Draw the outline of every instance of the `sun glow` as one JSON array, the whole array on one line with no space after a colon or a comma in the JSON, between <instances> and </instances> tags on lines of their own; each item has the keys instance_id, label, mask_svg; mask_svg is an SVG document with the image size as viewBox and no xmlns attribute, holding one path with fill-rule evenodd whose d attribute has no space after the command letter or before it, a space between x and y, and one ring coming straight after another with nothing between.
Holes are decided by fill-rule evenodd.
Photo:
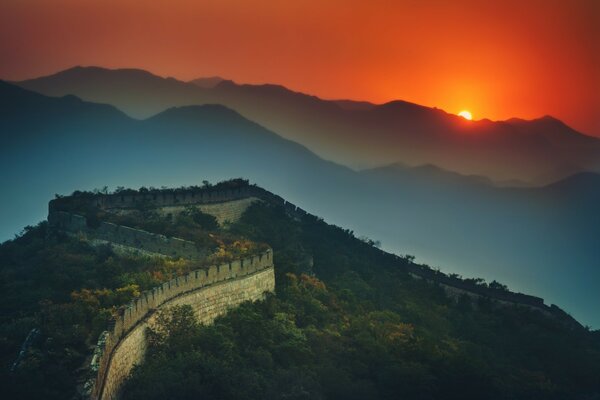
<instances>
[{"instance_id":1,"label":"sun glow","mask_svg":"<svg viewBox=\"0 0 600 400\"><path fill-rule=\"evenodd\" d=\"M458 115L468 120L472 120L472 116L471 112L467 111L468 110L464 110L460 112L459 111Z\"/></svg>"}]
</instances>

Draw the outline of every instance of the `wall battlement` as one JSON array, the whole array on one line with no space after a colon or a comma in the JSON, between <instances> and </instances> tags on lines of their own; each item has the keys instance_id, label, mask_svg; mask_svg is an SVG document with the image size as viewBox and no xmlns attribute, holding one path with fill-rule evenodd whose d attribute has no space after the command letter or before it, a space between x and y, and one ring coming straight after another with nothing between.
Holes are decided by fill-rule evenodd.
<instances>
[{"instance_id":1,"label":"wall battlement","mask_svg":"<svg viewBox=\"0 0 600 400\"><path fill-rule=\"evenodd\" d=\"M157 311L176 305L190 305L201 323L209 323L229 309L245 301L262 299L267 292L273 292L275 288L273 254L270 248L261 254L193 271L183 276L175 278L144 293L119 310L108 331L103 332L92 357L90 368L94 375L85 385L84 391L92 400L117 399L122 385L135 365L143 361L146 350L146 328L152 324ZM190 205L198 205L202 211L214 215L220 223L238 218L253 201L263 194L263 190L249 185L239 187L225 190L203 189L144 192L127 191L119 194L86 194L59 198L50 202L48 220L50 227L71 235L81 235L92 242L108 243L143 253L197 260L205 258L208 254L193 242L102 221L92 224L83 216L76 213L79 209L98 208L110 211L135 209L142 205L172 212Z\"/></svg>"},{"instance_id":2,"label":"wall battlement","mask_svg":"<svg viewBox=\"0 0 600 400\"><path fill-rule=\"evenodd\" d=\"M440 284L458 289L462 291L470 292L482 297L490 297L505 302L525 305L542 309L547 308L542 298L525 294L512 292L507 290L496 290L483 287L479 287L466 282L461 279L452 277L411 263L408 267L410 273L424 279L436 282Z\"/></svg>"},{"instance_id":3,"label":"wall battlement","mask_svg":"<svg viewBox=\"0 0 600 400\"><path fill-rule=\"evenodd\" d=\"M154 207L179 206L202 204L222 203L251 197L256 188L248 184L230 189L198 188L186 190L125 191L113 194L95 194L87 193L78 195L61 197L49 202L49 211L70 211L75 206L90 206L108 210L134 208L142 204Z\"/></svg>"},{"instance_id":4,"label":"wall battlement","mask_svg":"<svg viewBox=\"0 0 600 400\"><path fill-rule=\"evenodd\" d=\"M99 349L95 353L92 369L98 372L89 389L91 399L114 399L118 397L119 389L129 374L134 365L142 362L146 348L145 330L152 322L155 311L175 305L191 305L200 321L208 324L219 315L244 301L261 299L265 292L273 292L275 287L274 274L273 255L270 249L259 255L190 272L187 275L175 278L151 290L145 292L126 306L121 308L110 331L103 334Z\"/></svg>"},{"instance_id":5,"label":"wall battlement","mask_svg":"<svg viewBox=\"0 0 600 400\"><path fill-rule=\"evenodd\" d=\"M196 260L204 259L208 254L205 250L198 248L194 242L106 222L99 222L98 226L92 227L84 216L80 215L77 210L89 208L98 208L110 211L135 209L142 205L153 208L176 211L187 206L198 206L200 210L217 218L218 222L222 224L226 221L235 222L253 201L259 200L284 207L287 213L298 219L310 214L270 192L254 185L242 184L235 188L226 189L204 188L195 188L187 190L127 191L115 194L96 194L88 193L70 196L60 197L49 202L49 210L48 221L51 227L74 235L83 235L92 242L114 244L116 249L124 248L131 252Z\"/></svg>"},{"instance_id":6,"label":"wall battlement","mask_svg":"<svg viewBox=\"0 0 600 400\"><path fill-rule=\"evenodd\" d=\"M179 190L131 191L125 191L115 194L94 194L88 193L79 195L60 197L49 202L49 214L58 211L71 212L78 207L95 207L107 210L118 209L132 209L142 205L155 208L181 206L224 203L251 198L256 198L277 205L283 206L287 211L295 216L309 215L303 209L264 189L254 185L245 184L231 189L196 188L187 190L183 189Z\"/></svg>"}]
</instances>

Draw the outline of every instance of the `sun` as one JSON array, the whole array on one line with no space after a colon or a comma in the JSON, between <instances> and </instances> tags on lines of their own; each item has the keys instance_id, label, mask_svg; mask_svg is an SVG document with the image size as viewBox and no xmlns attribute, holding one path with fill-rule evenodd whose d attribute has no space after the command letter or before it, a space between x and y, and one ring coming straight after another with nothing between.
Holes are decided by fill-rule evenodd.
<instances>
[{"instance_id":1,"label":"sun","mask_svg":"<svg viewBox=\"0 0 600 400\"><path fill-rule=\"evenodd\" d=\"M467 111L468 110L464 110L460 112L459 111L458 115L468 120L472 120L472 116L471 112Z\"/></svg>"}]
</instances>

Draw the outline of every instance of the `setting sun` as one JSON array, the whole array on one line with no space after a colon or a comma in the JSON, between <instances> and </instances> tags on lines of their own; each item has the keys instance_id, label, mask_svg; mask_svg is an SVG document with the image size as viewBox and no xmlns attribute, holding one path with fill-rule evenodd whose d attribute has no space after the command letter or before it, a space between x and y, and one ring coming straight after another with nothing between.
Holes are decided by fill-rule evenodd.
<instances>
[{"instance_id":1,"label":"setting sun","mask_svg":"<svg viewBox=\"0 0 600 400\"><path fill-rule=\"evenodd\" d=\"M458 115L468 120L472 120L472 116L471 112L467 111L468 110L464 110L460 112L459 111Z\"/></svg>"}]
</instances>

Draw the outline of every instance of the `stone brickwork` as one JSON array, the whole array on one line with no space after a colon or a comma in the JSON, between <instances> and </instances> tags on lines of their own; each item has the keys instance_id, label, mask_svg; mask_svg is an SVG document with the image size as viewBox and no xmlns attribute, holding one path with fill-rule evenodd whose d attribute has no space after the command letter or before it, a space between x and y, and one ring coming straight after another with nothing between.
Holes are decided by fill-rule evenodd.
<instances>
[{"instance_id":1,"label":"stone brickwork","mask_svg":"<svg viewBox=\"0 0 600 400\"><path fill-rule=\"evenodd\" d=\"M220 265L194 271L184 276L176 278L143 294L121 310L110 330L103 333L94 352L90 369L95 372L94 378L87 382L84 390L91 399L98 400L118 398L120 388L135 365L142 362L146 349L146 328L153 323L157 311L176 305L190 305L201 323L208 324L229 309L245 301L262 299L267 292L273 292L275 287L273 252L269 250L259 255ZM92 244L110 243L115 250L189 259L203 259L208 255L192 242L101 221L92 227L85 217L77 214L78 209L100 208L110 212L125 214L143 207L155 208L158 213L174 215L191 206L214 216L220 224L237 221L251 204L261 200L260 195L267 192L253 186L244 186L229 190L197 189L186 191L127 192L127 194L71 196L50 201L48 221L51 228L86 238Z\"/></svg>"},{"instance_id":2,"label":"stone brickwork","mask_svg":"<svg viewBox=\"0 0 600 400\"><path fill-rule=\"evenodd\" d=\"M199 188L187 190L162 190L138 192L126 192L114 194L91 194L76 196L70 196L58 198L49 202L49 211L70 211L75 206L87 205L107 210L116 209L133 209L137 208L141 205L157 208L171 206L185 206L201 204L216 204L228 202L236 200L246 199L253 196L257 188L253 186L248 185L230 189L222 190L210 188L202 189Z\"/></svg>"},{"instance_id":3,"label":"stone brickwork","mask_svg":"<svg viewBox=\"0 0 600 400\"><path fill-rule=\"evenodd\" d=\"M229 309L245 301L261 300L267 292L273 292L275 287L274 270L272 253L270 250L260 255L192 272L185 276L174 279L150 291L144 293L123 309L110 332L103 337L104 346L100 350L97 365L97 375L91 387L91 399L117 399L122 384L128 376L133 366L142 362L146 348L146 329L153 321L156 311L177 305L191 305L201 323L210 323Z\"/></svg>"},{"instance_id":4,"label":"stone brickwork","mask_svg":"<svg viewBox=\"0 0 600 400\"><path fill-rule=\"evenodd\" d=\"M190 207L194 207L206 214L214 216L221 227L228 222L233 223L238 221L249 206L255 202L260 200L256 197L248 197L248 198L233 200L222 203L196 204L181 206L163 206L157 209L161 215L175 215L180 213Z\"/></svg>"},{"instance_id":5,"label":"stone brickwork","mask_svg":"<svg viewBox=\"0 0 600 400\"><path fill-rule=\"evenodd\" d=\"M126 252L182 258L190 260L197 260L205 258L208 254L205 249L198 248L194 242L153 233L138 229L106 222L100 222L98 227L89 227L86 218L82 216L63 211L54 211L49 214L48 221L51 227L74 235L80 235L86 238L93 244L115 244L115 249Z\"/></svg>"}]
</instances>

